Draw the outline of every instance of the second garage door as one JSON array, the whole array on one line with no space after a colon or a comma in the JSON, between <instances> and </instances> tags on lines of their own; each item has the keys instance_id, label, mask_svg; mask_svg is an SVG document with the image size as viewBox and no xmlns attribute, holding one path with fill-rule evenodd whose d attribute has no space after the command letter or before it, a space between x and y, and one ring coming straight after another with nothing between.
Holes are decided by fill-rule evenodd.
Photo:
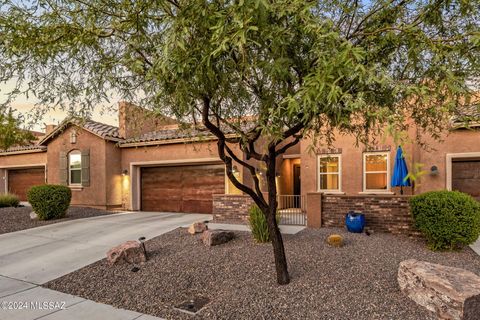
<instances>
[{"instance_id":1,"label":"second garage door","mask_svg":"<svg viewBox=\"0 0 480 320\"><path fill-rule=\"evenodd\" d=\"M456 161L452 162L452 189L467 193L475 198L480 201L480 160L468 160L464 161Z\"/></svg>"},{"instance_id":2,"label":"second garage door","mask_svg":"<svg viewBox=\"0 0 480 320\"><path fill-rule=\"evenodd\" d=\"M141 168L141 203L143 211L183 212L194 213L212 213L212 194L225 194L225 173L223 165L196 165L194 166L156 167L149 167Z\"/></svg>"},{"instance_id":3,"label":"second garage door","mask_svg":"<svg viewBox=\"0 0 480 320\"><path fill-rule=\"evenodd\" d=\"M26 201L27 197L26 195L29 188L36 185L40 185L45 183L45 168L29 168L27 169L12 169L8 170L8 188L9 192L15 194L19 197L21 201Z\"/></svg>"}]
</instances>

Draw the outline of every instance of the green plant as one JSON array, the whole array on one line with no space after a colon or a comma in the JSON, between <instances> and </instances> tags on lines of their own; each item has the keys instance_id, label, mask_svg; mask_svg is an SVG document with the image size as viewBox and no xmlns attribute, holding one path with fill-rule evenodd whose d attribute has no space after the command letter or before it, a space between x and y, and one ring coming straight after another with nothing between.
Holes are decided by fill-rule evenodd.
<instances>
[{"instance_id":1,"label":"green plant","mask_svg":"<svg viewBox=\"0 0 480 320\"><path fill-rule=\"evenodd\" d=\"M249 210L249 225L253 236L256 241L260 243L265 243L271 241L269 232L268 228L268 224L265 216L261 210L257 205L253 205ZM278 224L280 220L280 215L277 213L276 219Z\"/></svg>"},{"instance_id":2,"label":"green plant","mask_svg":"<svg viewBox=\"0 0 480 320\"><path fill-rule=\"evenodd\" d=\"M46 220L64 217L71 201L71 191L68 187L60 185L43 185L39 186L35 186L29 189L27 194L27 198L34 211L38 216L40 220Z\"/></svg>"},{"instance_id":3,"label":"green plant","mask_svg":"<svg viewBox=\"0 0 480 320\"><path fill-rule=\"evenodd\" d=\"M16 195L8 193L4 193L6 194L0 194L0 208L5 207L17 207L19 204L19 199Z\"/></svg>"},{"instance_id":4,"label":"green plant","mask_svg":"<svg viewBox=\"0 0 480 320\"><path fill-rule=\"evenodd\" d=\"M412 197L410 201L411 211L415 222L415 226L423 233L427 240L429 247L433 250L450 250L459 248L472 243L477 239L480 234L480 203L468 195L457 191L432 191Z\"/></svg>"}]
</instances>

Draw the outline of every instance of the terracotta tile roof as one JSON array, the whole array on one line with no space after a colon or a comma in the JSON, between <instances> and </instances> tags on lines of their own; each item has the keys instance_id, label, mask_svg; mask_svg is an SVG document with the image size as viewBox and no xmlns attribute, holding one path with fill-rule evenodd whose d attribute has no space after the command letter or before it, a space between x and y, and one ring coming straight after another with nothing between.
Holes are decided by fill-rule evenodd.
<instances>
[{"instance_id":1,"label":"terracotta tile roof","mask_svg":"<svg viewBox=\"0 0 480 320\"><path fill-rule=\"evenodd\" d=\"M88 131L106 140L115 141L121 141L124 139L120 136L118 127L102 123L87 119L67 118L58 125L53 131L46 135L43 139L39 141L39 145L42 145L49 140L54 137L58 133L65 129L68 126L73 124L83 128Z\"/></svg>"},{"instance_id":2,"label":"terracotta tile roof","mask_svg":"<svg viewBox=\"0 0 480 320\"><path fill-rule=\"evenodd\" d=\"M200 140L215 140L216 138L209 130L204 127L193 129L187 129L175 127L173 128L167 128L144 134L138 137L126 139L119 142L120 147L121 146L143 145L154 144L157 142L170 143L174 143L174 140L187 140L191 139ZM226 126L221 130L227 135L235 135L235 130ZM248 130L252 125L251 123L241 124L243 130Z\"/></svg>"},{"instance_id":3,"label":"terracotta tile roof","mask_svg":"<svg viewBox=\"0 0 480 320\"><path fill-rule=\"evenodd\" d=\"M124 140L119 143L121 145L136 143L146 143L150 142L171 140L182 139L187 139L196 138L200 139L205 138L213 138L214 136L207 130L200 130L196 129L192 130L188 130L178 128L172 129L159 130L141 135L141 136Z\"/></svg>"},{"instance_id":4,"label":"terracotta tile roof","mask_svg":"<svg viewBox=\"0 0 480 320\"><path fill-rule=\"evenodd\" d=\"M33 145L29 145L25 146L17 146L9 148L5 150L0 150L0 153L16 153L26 151L30 151L34 152L39 151L46 151L47 149L47 147L45 146Z\"/></svg>"},{"instance_id":5,"label":"terracotta tile roof","mask_svg":"<svg viewBox=\"0 0 480 320\"><path fill-rule=\"evenodd\" d=\"M456 114L454 115L452 120L455 125L479 125L480 123L480 104L470 104L472 105L463 106L457 110Z\"/></svg>"},{"instance_id":6,"label":"terracotta tile roof","mask_svg":"<svg viewBox=\"0 0 480 320\"><path fill-rule=\"evenodd\" d=\"M120 136L118 127L98 122L91 120L84 120L86 121L79 120L81 121L76 121L76 124L96 134L105 139L123 139Z\"/></svg>"}]
</instances>

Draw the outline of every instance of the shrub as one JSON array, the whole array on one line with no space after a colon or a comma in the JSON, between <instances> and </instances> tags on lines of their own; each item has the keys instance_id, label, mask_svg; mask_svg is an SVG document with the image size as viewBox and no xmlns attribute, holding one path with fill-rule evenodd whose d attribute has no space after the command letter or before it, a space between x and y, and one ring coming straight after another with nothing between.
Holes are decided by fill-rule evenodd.
<instances>
[{"instance_id":1,"label":"shrub","mask_svg":"<svg viewBox=\"0 0 480 320\"><path fill-rule=\"evenodd\" d=\"M19 199L16 195L8 193L4 193L6 194L0 194L0 208L5 207L17 207L19 204Z\"/></svg>"},{"instance_id":2,"label":"shrub","mask_svg":"<svg viewBox=\"0 0 480 320\"><path fill-rule=\"evenodd\" d=\"M263 243L271 241L269 232L268 228L268 224L265 216L261 210L257 205L253 205L249 211L249 225L253 236L256 241L260 243ZM279 215L278 214L276 218L278 223L279 221Z\"/></svg>"},{"instance_id":3,"label":"shrub","mask_svg":"<svg viewBox=\"0 0 480 320\"><path fill-rule=\"evenodd\" d=\"M71 191L68 187L60 185L42 185L38 186L35 186L29 189L27 193L27 199L40 220L46 220L64 217L71 201Z\"/></svg>"},{"instance_id":4,"label":"shrub","mask_svg":"<svg viewBox=\"0 0 480 320\"><path fill-rule=\"evenodd\" d=\"M427 240L429 247L433 250L450 250L459 248L472 243L477 239L480 233L480 203L468 195L457 191L434 191L418 195L411 198L410 202L412 214L415 222L415 226L423 233Z\"/></svg>"}]
</instances>

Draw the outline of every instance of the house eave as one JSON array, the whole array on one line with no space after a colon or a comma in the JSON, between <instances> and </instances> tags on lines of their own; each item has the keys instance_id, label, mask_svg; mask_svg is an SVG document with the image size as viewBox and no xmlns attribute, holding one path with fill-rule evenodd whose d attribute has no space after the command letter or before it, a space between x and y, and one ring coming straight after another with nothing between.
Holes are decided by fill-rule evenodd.
<instances>
[{"instance_id":1,"label":"house eave","mask_svg":"<svg viewBox=\"0 0 480 320\"><path fill-rule=\"evenodd\" d=\"M209 142L219 140L214 136L209 136L207 137L199 137L183 138L169 139L157 140L141 142L142 141L136 142L131 142L119 143L119 147L124 148L135 147L148 146L152 146L172 144L188 143L201 142ZM232 138L237 136L234 134L229 134L224 136L227 138Z\"/></svg>"},{"instance_id":2,"label":"house eave","mask_svg":"<svg viewBox=\"0 0 480 320\"><path fill-rule=\"evenodd\" d=\"M5 152L5 151L0 152L0 156L5 156L23 154L36 153L45 152L48 150L46 149L34 149L30 150L25 150L13 151L9 151Z\"/></svg>"},{"instance_id":3,"label":"house eave","mask_svg":"<svg viewBox=\"0 0 480 320\"><path fill-rule=\"evenodd\" d=\"M66 123L62 125L60 125L47 135L41 140L40 140L38 144L41 145L45 146L49 140L53 139L59 132L59 131L64 130L70 125L72 125L84 130L104 140L114 142L119 142L124 140L125 139L110 137L104 137L93 131L86 128L75 123L69 122Z\"/></svg>"}]
</instances>

